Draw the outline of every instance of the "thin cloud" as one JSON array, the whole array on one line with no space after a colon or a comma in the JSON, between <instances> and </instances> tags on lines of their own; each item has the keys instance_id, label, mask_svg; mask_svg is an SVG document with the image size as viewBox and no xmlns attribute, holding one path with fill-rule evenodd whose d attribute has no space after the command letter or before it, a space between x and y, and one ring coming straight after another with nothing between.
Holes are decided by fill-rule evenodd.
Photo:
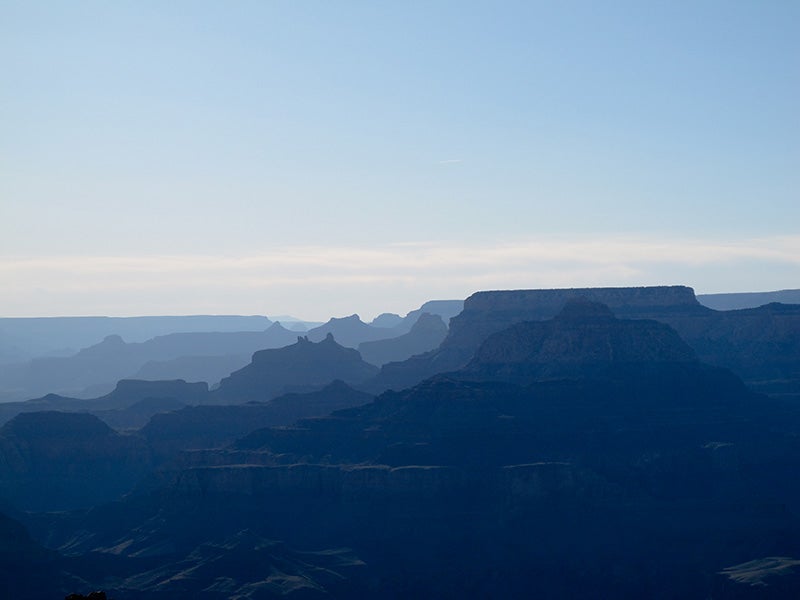
<instances>
[{"instance_id":1,"label":"thin cloud","mask_svg":"<svg viewBox=\"0 0 800 600\"><path fill-rule=\"evenodd\" d=\"M643 238L621 236L578 240L548 239L510 241L502 244L395 243L377 247L339 246L302 246L275 248L248 256L172 255L143 257L105 256L0 257L0 315L29 316L63 314L149 314L215 312L251 314L256 313L296 312L324 319L333 314L350 314L369 298L369 311L408 311L426 299L463 297L482 289L603 286L608 285L701 284L716 291L747 291L793 287L800 278L800 236L723 240L679 238Z\"/></svg>"},{"instance_id":2,"label":"thin cloud","mask_svg":"<svg viewBox=\"0 0 800 600\"><path fill-rule=\"evenodd\" d=\"M438 164L442 165L455 164L462 163L464 159L446 159L444 160L440 160Z\"/></svg>"}]
</instances>

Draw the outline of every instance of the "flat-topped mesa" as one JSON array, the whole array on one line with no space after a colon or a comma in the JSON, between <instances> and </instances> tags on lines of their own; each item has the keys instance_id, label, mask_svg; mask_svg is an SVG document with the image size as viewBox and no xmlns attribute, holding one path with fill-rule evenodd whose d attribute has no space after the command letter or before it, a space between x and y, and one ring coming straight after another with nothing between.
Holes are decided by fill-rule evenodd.
<instances>
[{"instance_id":1,"label":"flat-topped mesa","mask_svg":"<svg viewBox=\"0 0 800 600\"><path fill-rule=\"evenodd\" d=\"M669 325L646 319L617 319L608 307L603 304L580 299L568 301L560 313L550 320L521 322L490 336L480 347L474 357L461 373L469 378L489 380L533 381L552 378L590 376L605 372L610 368L628 365L657 365L667 363L687 363L696 361L695 353Z\"/></svg>"},{"instance_id":2,"label":"flat-topped mesa","mask_svg":"<svg viewBox=\"0 0 800 600\"><path fill-rule=\"evenodd\" d=\"M711 312L699 304L692 288L685 286L655 286L651 287L550 289L530 290L491 291L478 292L466 299L463 312L451 320L450 332L442 347L454 350L459 356L460 361L467 361L483 340L494 333L520 321L537 321L554 318L569 300L582 299L607 305L616 316L623 318L652 318L659 319L672 314L697 314Z\"/></svg>"},{"instance_id":3,"label":"flat-topped mesa","mask_svg":"<svg viewBox=\"0 0 800 600\"><path fill-rule=\"evenodd\" d=\"M692 288L685 286L654 286L647 287L546 289L495 291L484 291L473 294L465 301L463 311L451 319L449 332L439 348L425 355L412 357L405 362L384 364L380 375L371 385L371 391L377 392L389 389L403 389L437 373L454 371L465 366L483 342L492 334L524 321L541 321L555 317L568 301L581 298L607 305L616 316L622 318L647 318L672 323L673 319L704 317L714 312L698 303Z\"/></svg>"},{"instance_id":4,"label":"flat-topped mesa","mask_svg":"<svg viewBox=\"0 0 800 600\"><path fill-rule=\"evenodd\" d=\"M581 298L606 304L616 313L618 309L626 313L637 311L648 311L654 309L700 307L693 289L687 286L650 286L642 287L576 288L487 291L476 292L465 301L463 313L471 311L486 311L525 310L539 312L546 318L555 316L569 299Z\"/></svg>"}]
</instances>

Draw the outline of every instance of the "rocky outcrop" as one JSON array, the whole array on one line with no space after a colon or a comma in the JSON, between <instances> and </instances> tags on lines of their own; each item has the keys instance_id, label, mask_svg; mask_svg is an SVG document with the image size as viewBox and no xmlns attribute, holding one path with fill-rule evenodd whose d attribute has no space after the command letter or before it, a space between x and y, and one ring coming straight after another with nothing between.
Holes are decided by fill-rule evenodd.
<instances>
[{"instance_id":1,"label":"rocky outcrop","mask_svg":"<svg viewBox=\"0 0 800 600\"><path fill-rule=\"evenodd\" d=\"M412 356L433 350L438 347L447 335L447 327L439 315L422 313L407 334L388 339L361 343L358 348L364 360L377 366L381 366L387 363L406 360Z\"/></svg>"},{"instance_id":2,"label":"rocky outcrop","mask_svg":"<svg viewBox=\"0 0 800 600\"><path fill-rule=\"evenodd\" d=\"M377 368L363 361L358 351L339 345L329 333L320 343L313 343L306 337L298 337L296 344L279 349L260 351L254 354L250 364L222 380L218 389L212 393L214 403L239 403L249 401L267 401L281 394L293 391L311 391L322 387L335 380L340 380L351 385L358 384L377 374Z\"/></svg>"}]
</instances>

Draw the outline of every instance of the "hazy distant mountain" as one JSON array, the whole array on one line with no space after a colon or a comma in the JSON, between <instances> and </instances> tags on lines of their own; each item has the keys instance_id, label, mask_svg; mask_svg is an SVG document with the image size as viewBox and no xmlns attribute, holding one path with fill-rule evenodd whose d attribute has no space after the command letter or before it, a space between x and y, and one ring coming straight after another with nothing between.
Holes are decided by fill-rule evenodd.
<instances>
[{"instance_id":1,"label":"hazy distant mountain","mask_svg":"<svg viewBox=\"0 0 800 600\"><path fill-rule=\"evenodd\" d=\"M445 324L449 327L449 322L451 318L457 315L463 310L464 304L464 300L434 300L425 302L420 308L408 313L404 319L403 327L408 331L422 314L427 313L440 316Z\"/></svg>"},{"instance_id":2,"label":"hazy distant mountain","mask_svg":"<svg viewBox=\"0 0 800 600\"><path fill-rule=\"evenodd\" d=\"M204 356L186 356L164 361L150 361L144 364L131 378L145 380L161 380L182 379L188 381L206 381L212 386L231 373L241 368L250 362L251 355L247 354L240 355Z\"/></svg>"},{"instance_id":3,"label":"hazy distant mountain","mask_svg":"<svg viewBox=\"0 0 800 600\"><path fill-rule=\"evenodd\" d=\"M142 342L153 337L182 332L217 332L264 331L272 322L264 316L202 316L99 317L0 318L0 364L25 361L37 357L55 355L64 356L73 354L79 350L98 343L109 335L118 335L130 342Z\"/></svg>"},{"instance_id":4,"label":"hazy distant mountain","mask_svg":"<svg viewBox=\"0 0 800 600\"><path fill-rule=\"evenodd\" d=\"M100 384L112 385L120 379L132 377L149 362L162 362L184 357L236 355L250 357L256 350L280 347L292 343L296 338L296 334L275 323L264 331L234 332L205 332L177 333L153 338L143 342L127 343L119 336L109 336L100 343L82 350L73 356L65 357L39 358L20 365L0 366L0 392L4 393L6 400L21 400L49 393L58 393L76 396L85 395L84 390ZM158 366L158 377L174 379L182 375L181 369L186 368L192 375L200 374L184 362ZM224 357L211 373L211 383L229 363L230 359Z\"/></svg>"},{"instance_id":5,"label":"hazy distant mountain","mask_svg":"<svg viewBox=\"0 0 800 600\"><path fill-rule=\"evenodd\" d=\"M387 339L361 343L357 348L366 361L377 366L381 366L386 363L405 360L414 355L420 354L437 348L445 338L447 334L447 327L440 316L427 313L423 313L416 320L409 332L397 337Z\"/></svg>"},{"instance_id":6,"label":"hazy distant mountain","mask_svg":"<svg viewBox=\"0 0 800 600\"><path fill-rule=\"evenodd\" d=\"M189 383L181 380L167 381L120 380L113 391L100 397L91 399L79 399L50 394L40 398L27 401L0 404L0 424L4 423L21 413L49 411L90 413L100 417L114 427L128 428L142 425L152 415L165 410L171 410L187 405L195 405L207 401L208 387L205 382Z\"/></svg>"},{"instance_id":7,"label":"hazy distant mountain","mask_svg":"<svg viewBox=\"0 0 800 600\"><path fill-rule=\"evenodd\" d=\"M385 328L391 328L399 325L403 322L403 318L396 314L392 313L382 313L370 322L370 326Z\"/></svg>"},{"instance_id":8,"label":"hazy distant mountain","mask_svg":"<svg viewBox=\"0 0 800 600\"><path fill-rule=\"evenodd\" d=\"M212 392L213 402L218 403L240 403L253 400L265 401L284 393L295 391L312 391L335 380L341 380L349 384L358 384L375 375L379 369L363 361L357 350L344 347L336 342L332 334L328 333L322 341L315 343L304 337L298 337L295 344L278 349L267 349L255 353L250 364L222 380L218 389Z\"/></svg>"},{"instance_id":9,"label":"hazy distant mountain","mask_svg":"<svg viewBox=\"0 0 800 600\"><path fill-rule=\"evenodd\" d=\"M303 320L290 315L276 315L267 317L274 322L279 322L286 328L293 331L306 331L323 324L324 322Z\"/></svg>"},{"instance_id":10,"label":"hazy distant mountain","mask_svg":"<svg viewBox=\"0 0 800 600\"><path fill-rule=\"evenodd\" d=\"M785 290L765 292L730 293L708 294L698 294L697 299L703 305L716 310L732 310L754 308L771 303L796 304L800 304L800 289L792 289L790 290Z\"/></svg>"},{"instance_id":11,"label":"hazy distant mountain","mask_svg":"<svg viewBox=\"0 0 800 600\"><path fill-rule=\"evenodd\" d=\"M379 328L364 323L356 313L347 317L339 318L332 318L325 324L308 331L307 336L310 341L317 342L324 340L328 334L332 334L338 343L346 347L355 348L363 342L395 337L404 333L394 328Z\"/></svg>"}]
</instances>

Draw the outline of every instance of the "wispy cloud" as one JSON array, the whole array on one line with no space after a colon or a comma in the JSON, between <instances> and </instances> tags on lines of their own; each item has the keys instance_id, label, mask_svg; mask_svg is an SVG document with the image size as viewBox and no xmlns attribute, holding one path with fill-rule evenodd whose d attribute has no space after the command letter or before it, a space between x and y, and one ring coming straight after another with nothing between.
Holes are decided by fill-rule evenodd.
<instances>
[{"instance_id":1,"label":"wispy cloud","mask_svg":"<svg viewBox=\"0 0 800 600\"><path fill-rule=\"evenodd\" d=\"M443 160L440 160L438 164L445 165L462 163L464 159L447 159Z\"/></svg>"},{"instance_id":2,"label":"wispy cloud","mask_svg":"<svg viewBox=\"0 0 800 600\"><path fill-rule=\"evenodd\" d=\"M360 310L379 312L385 310L408 311L422 301L436 297L463 297L481 289L682 283L704 287L703 291L742 291L796 286L800 278L800 235L742 240L718 240L621 237L574 240L550 239L512 241L500 244L398 243L375 247L343 246L302 246L275 248L247 256L217 256L211 255L0 257L0 315L61 314L152 314L156 312L298 312L318 318Z\"/></svg>"}]
</instances>

